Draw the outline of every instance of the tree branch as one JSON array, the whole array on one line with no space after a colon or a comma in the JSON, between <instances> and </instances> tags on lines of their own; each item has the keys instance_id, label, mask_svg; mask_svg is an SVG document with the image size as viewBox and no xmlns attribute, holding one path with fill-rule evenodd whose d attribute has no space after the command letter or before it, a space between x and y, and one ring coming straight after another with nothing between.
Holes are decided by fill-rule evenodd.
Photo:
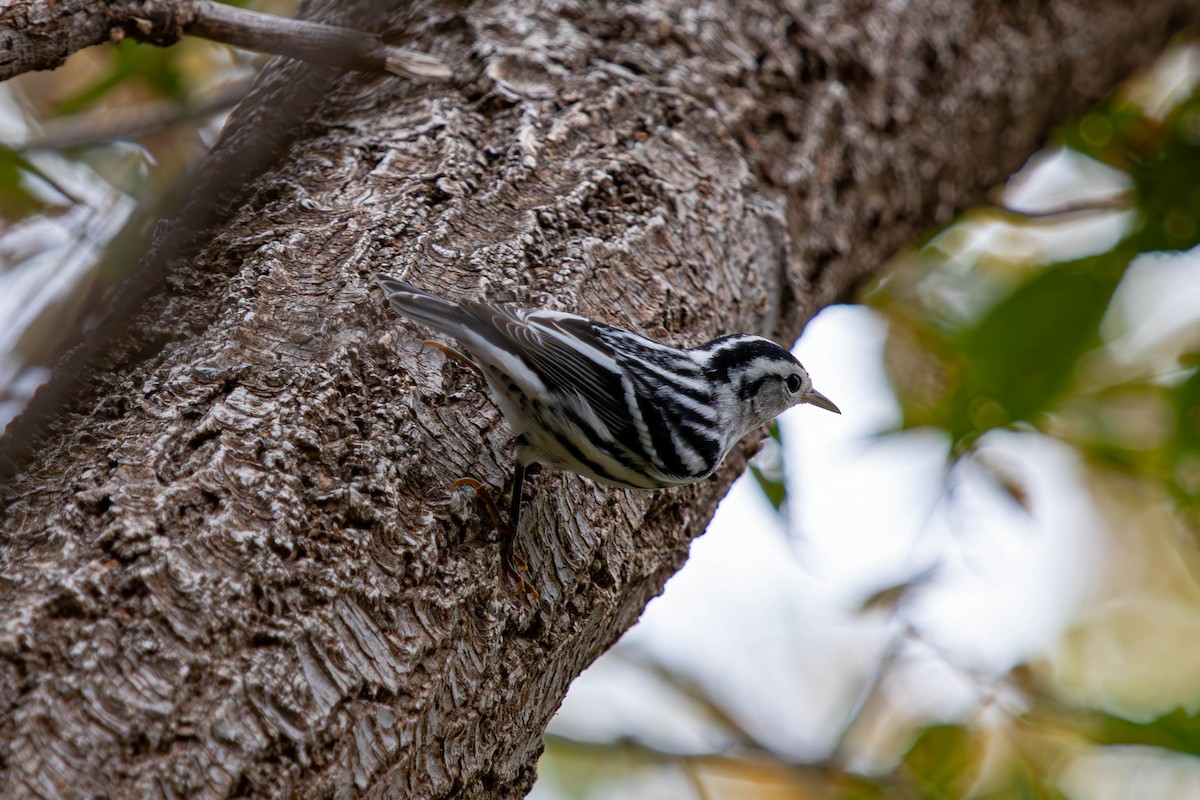
<instances>
[{"instance_id":1,"label":"tree branch","mask_svg":"<svg viewBox=\"0 0 1200 800\"><path fill-rule=\"evenodd\" d=\"M177 124L198 120L231 108L250 91L251 79L242 79L230 83L203 97L191 98L184 102L171 100L147 101L116 110L88 111L51 118L45 122L39 132L23 141L4 143L11 148L22 150L66 150L122 140L136 140Z\"/></svg>"},{"instance_id":2,"label":"tree branch","mask_svg":"<svg viewBox=\"0 0 1200 800\"><path fill-rule=\"evenodd\" d=\"M1113 211L1127 211L1136 208L1136 200L1134 191L1130 190L1110 196L1068 203L1055 207L1044 209L1023 209L1015 208L999 203L982 207L983 212L997 218L1016 224L1059 224L1070 218L1086 217Z\"/></svg>"},{"instance_id":3,"label":"tree branch","mask_svg":"<svg viewBox=\"0 0 1200 800\"><path fill-rule=\"evenodd\" d=\"M377 34L313 21L286 18L204 0L59 0L49 5L42 0L12 0L0 12L0 81L31 70L52 69L62 64L69 55L85 47L129 37L143 43L169 47L184 35L194 35L254 51L284 55L342 69L381 71L412 78L445 79L451 75L447 66L434 56L397 47L383 41Z\"/></svg>"},{"instance_id":4,"label":"tree branch","mask_svg":"<svg viewBox=\"0 0 1200 800\"><path fill-rule=\"evenodd\" d=\"M513 797L530 787L543 730L574 676L616 640L678 567L753 447L748 442L710 481L657 494L606 489L574 476L540 475L520 535L543 604L533 609L499 582L499 551L471 504L446 488L467 472L500 489L512 466L511 433L470 375L419 343L427 334L392 317L370 277L383 269L456 297L484 297L575 311L684 344L742 330L790 341L819 307L847 296L902 244L981 199L1041 145L1052 127L1151 58L1180 26L1200 16L1192 0L1052 0L1028 3L830 3L800 15L765 0L650 0L635 5L503 0L453 9L418 3L407 27L417 45L446 54L459 82L417 85L281 62L269 68L231 120L196 200L163 229L117 315L68 360L0 444L0 794ZM401 4L369 6L394 21Z\"/></svg>"},{"instance_id":5,"label":"tree branch","mask_svg":"<svg viewBox=\"0 0 1200 800\"><path fill-rule=\"evenodd\" d=\"M399 48L385 43L376 35L352 29L298 19L291 19L243 9L209 0L193 0L194 18L185 28L186 33L247 49L284 55L340 68L387 72L406 77L432 79L450 78L450 70L436 57Z\"/></svg>"}]
</instances>

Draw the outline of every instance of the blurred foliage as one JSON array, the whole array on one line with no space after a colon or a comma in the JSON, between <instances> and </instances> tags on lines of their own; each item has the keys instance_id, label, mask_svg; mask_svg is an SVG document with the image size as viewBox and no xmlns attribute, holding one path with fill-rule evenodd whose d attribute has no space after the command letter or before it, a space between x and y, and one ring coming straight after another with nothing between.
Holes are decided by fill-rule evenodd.
<instances>
[{"instance_id":1,"label":"blurred foliage","mask_svg":"<svg viewBox=\"0 0 1200 800\"><path fill-rule=\"evenodd\" d=\"M138 92L144 96L179 100L184 98L188 90L185 75L186 48L164 48L141 45L131 39L126 39L108 48L96 78L61 97L52 100L53 114L58 115L76 114L93 107L118 90Z\"/></svg>"},{"instance_id":2,"label":"blurred foliage","mask_svg":"<svg viewBox=\"0 0 1200 800\"><path fill-rule=\"evenodd\" d=\"M931 426L947 431L960 455L989 430L1020 425L1064 436L1089 455L1164 481L1186 503L1200 499L1197 401L1200 388L1193 368L1200 346L1193 337L1178 354L1171 375L1114 366L1101 330L1114 294L1134 259L1150 254L1193 249L1200 243L1200 92L1195 92L1161 119L1153 119L1117 97L1060 133L1060 144L1125 172L1133 187L1131 206L1137 219L1118 244L1106 252L1055 263L1007 264L999 271L982 262L971 274L948 266L954 260L937 237L874 290L868 300L888 316L896 356L890 373L903 407L905 427ZM1140 393L1174 434L1149 453L1146 441L1123 441L1085 424L1056 430L1051 419L1067 410L1072 418L1100 419L1115 395ZM956 281L955 292L985 297L980 313L955 314L945 309L946 291L930 291L930 283Z\"/></svg>"},{"instance_id":3,"label":"blurred foliage","mask_svg":"<svg viewBox=\"0 0 1200 800\"><path fill-rule=\"evenodd\" d=\"M1141 254L1191 249L1200 243L1200 93L1195 92L1160 120L1147 115L1119 95L1059 132L1056 144L1126 173L1134 190L1118 204L1137 210L1137 223L1122 241L1107 251L1059 263L1025 263L1015 274L983 271L965 278L973 286L954 288L987 296L991 304L983 313L960 316L944 304L942 294L927 291L931 270L947 272L932 279L963 281L965 277L937 265L953 258L942 248L943 238L935 237L913 256L906 268L892 273L867 301L888 314L897 348L917 351L904 354L892 376L905 407L905 427L936 427L948 431L959 453L989 430L1025 423L1037 425L1041 416L1056 412L1056 401L1072 390L1076 367L1085 355L1102 344L1099 330L1114 292L1132 261ZM1187 381L1166 399L1176 409L1177 443L1187 451L1161 455L1175 458L1173 488L1194 501L1200 494L1200 459L1194 445L1200 419L1190 419L1197 390ZM752 472L773 505L780 509L787 495L781 473L755 466ZM993 208L990 217L1020 220L1021 214ZM1111 210L1113 202L1098 202L1095 211ZM1130 459L1132 454L1111 451L1109 457Z\"/></svg>"},{"instance_id":4,"label":"blurred foliage","mask_svg":"<svg viewBox=\"0 0 1200 800\"><path fill-rule=\"evenodd\" d=\"M1133 265L1200 246L1200 88L1159 117L1119 94L1059 132L1056 144L1122 172L1132 192L1095 201L1095 213L1112 215L1114 228L1124 224L1113 210L1126 204L1133 216L1122 238L1106 251L1060 261L995 256L964 259L954 229L999 220L1016 228L1044 226L1056 218L1053 210L1022 218L1008 209L982 209L925 244L882 279L866 298L889 321L888 368L903 414L903 428L940 428L952 441L952 464L970 455L990 431L1006 428L1052 436L1073 446L1096 477L1093 487L1109 522L1121 530L1132 553L1187 564L1172 605L1151 601L1079 623L1078 639L1126 642L1127 663L1147 657L1147 632L1176 614L1184 626L1200 618L1194 509L1200 497L1200 287L1195 293L1195 315L1139 352L1114 332L1121 311L1112 304ZM1200 674L1183 678L1169 690L1145 692L1136 684L1170 670L1171 655L1189 665L1190 647L1181 648L1136 675L1123 675L1103 658L1083 663L1069 640L1060 659L1074 664L1049 681L1029 677L1047 672L1044 665L1017 668L1009 685L1021 692L1022 706L1004 709L1000 721L938 724L919 730L889 780L902 775L916 797L1064 798L1064 766L1085 751L1104 758L1117 745L1149 748L1200 757ZM1064 217L1088 213L1086 202L1065 209ZM1173 703L1174 710L1152 714L1154 706ZM983 744L989 738L1005 741L1004 747ZM1024 506L1007 485L997 486ZM1144 597L1140 586L1125 596ZM1132 568L1123 580L1137 581ZM1167 573L1147 570L1162 581Z\"/></svg>"},{"instance_id":5,"label":"blurred foliage","mask_svg":"<svg viewBox=\"0 0 1200 800\"><path fill-rule=\"evenodd\" d=\"M0 217L7 225L44 210L46 206L42 199L26 185L26 180L42 180L54 187L53 181L48 178L18 150L0 144Z\"/></svg>"}]
</instances>

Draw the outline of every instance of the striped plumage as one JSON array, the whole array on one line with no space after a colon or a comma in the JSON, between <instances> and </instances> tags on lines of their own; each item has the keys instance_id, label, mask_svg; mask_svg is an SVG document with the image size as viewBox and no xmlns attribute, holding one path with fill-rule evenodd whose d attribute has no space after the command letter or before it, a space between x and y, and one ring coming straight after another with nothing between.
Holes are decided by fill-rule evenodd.
<instances>
[{"instance_id":1,"label":"striped plumage","mask_svg":"<svg viewBox=\"0 0 1200 800\"><path fill-rule=\"evenodd\" d=\"M635 333L570 314L469 300L456 303L382 274L378 278L396 312L456 340L469 359L479 367L506 419L518 435L520 465L538 462L616 486L653 489L692 483L710 475L739 440L792 406L805 402L838 413L836 406L813 389L807 372L787 350L761 337L739 334L722 337L695 348L681 349L661 344ZM516 528L523 468L519 466L512 506L512 526Z\"/></svg>"}]
</instances>

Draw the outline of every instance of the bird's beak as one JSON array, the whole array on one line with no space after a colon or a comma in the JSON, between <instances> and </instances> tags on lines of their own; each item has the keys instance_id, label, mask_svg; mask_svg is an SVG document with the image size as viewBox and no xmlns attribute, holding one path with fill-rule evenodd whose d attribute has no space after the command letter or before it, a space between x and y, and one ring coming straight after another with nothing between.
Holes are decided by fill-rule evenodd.
<instances>
[{"instance_id":1,"label":"bird's beak","mask_svg":"<svg viewBox=\"0 0 1200 800\"><path fill-rule=\"evenodd\" d=\"M823 409L834 413L841 414L840 409L830 400L820 393L811 388L803 397L803 402Z\"/></svg>"}]
</instances>

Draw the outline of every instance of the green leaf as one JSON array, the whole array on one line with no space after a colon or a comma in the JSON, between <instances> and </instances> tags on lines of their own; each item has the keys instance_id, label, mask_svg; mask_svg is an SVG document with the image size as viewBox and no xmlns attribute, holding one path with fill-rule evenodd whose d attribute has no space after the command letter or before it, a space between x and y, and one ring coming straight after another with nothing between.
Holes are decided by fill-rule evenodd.
<instances>
[{"instance_id":1,"label":"green leaf","mask_svg":"<svg viewBox=\"0 0 1200 800\"><path fill-rule=\"evenodd\" d=\"M181 100L186 96L186 86L177 63L180 56L175 48L166 48L143 44L127 39L113 46L113 57L110 67L91 84L78 92L59 101L54 108L57 114L70 114L82 111L94 105L115 89L127 83L136 82L153 90L156 95L170 99Z\"/></svg>"},{"instance_id":2,"label":"green leaf","mask_svg":"<svg viewBox=\"0 0 1200 800\"><path fill-rule=\"evenodd\" d=\"M1164 139L1160 146L1140 159L1131 172L1138 195L1142 218L1142 228L1133 238L1133 245L1141 251L1189 249L1200 243L1200 95L1195 95L1173 111L1163 124Z\"/></svg>"},{"instance_id":3,"label":"green leaf","mask_svg":"<svg viewBox=\"0 0 1200 800\"><path fill-rule=\"evenodd\" d=\"M1173 410L1175 434L1172 438L1168 460L1169 484L1179 498L1191 504L1200 503L1200 368L1182 383L1172 389L1168 396Z\"/></svg>"},{"instance_id":4,"label":"green leaf","mask_svg":"<svg viewBox=\"0 0 1200 800\"><path fill-rule=\"evenodd\" d=\"M769 501L776 511L780 510L787 498L786 477L784 468L782 439L778 424L773 422L769 428L769 439L765 442L762 450L751 462L749 468L751 473Z\"/></svg>"},{"instance_id":5,"label":"green leaf","mask_svg":"<svg viewBox=\"0 0 1200 800\"><path fill-rule=\"evenodd\" d=\"M927 568L901 582L890 584L877 590L866 597L857 607L857 612L862 613L874 610L885 610L891 612L905 600L913 590L917 590L925 586L938 575L938 569L936 565Z\"/></svg>"},{"instance_id":6,"label":"green leaf","mask_svg":"<svg viewBox=\"0 0 1200 800\"><path fill-rule=\"evenodd\" d=\"M1134 253L1120 246L1109 253L1052 265L1032 276L992 308L975 326L961 333L958 342L964 371L957 391L952 392L948 410L947 427L958 444L985 431L1020 421L1031 421L1068 386L1078 359L1099 341L1098 329L1113 293Z\"/></svg>"},{"instance_id":7,"label":"green leaf","mask_svg":"<svg viewBox=\"0 0 1200 800\"><path fill-rule=\"evenodd\" d=\"M955 725L934 725L923 730L904 757L903 765L910 780L921 788L922 796L954 798L964 797L977 776L981 763L982 754L978 743L974 740L968 727Z\"/></svg>"},{"instance_id":8,"label":"green leaf","mask_svg":"<svg viewBox=\"0 0 1200 800\"><path fill-rule=\"evenodd\" d=\"M1089 738L1098 743L1107 745L1128 744L1149 746L1187 754L1200 756L1200 715L1190 714L1182 709L1177 709L1171 713L1144 723L1100 712L1091 715L1092 731Z\"/></svg>"},{"instance_id":9,"label":"green leaf","mask_svg":"<svg viewBox=\"0 0 1200 800\"><path fill-rule=\"evenodd\" d=\"M25 176L41 177L57 189L58 187L20 153L8 147L0 145L0 219L10 223L44 209L45 205L41 199L27 188L24 181Z\"/></svg>"},{"instance_id":10,"label":"green leaf","mask_svg":"<svg viewBox=\"0 0 1200 800\"><path fill-rule=\"evenodd\" d=\"M1145 117L1137 107L1118 99L1111 99L1108 103L1092 111L1070 124L1063 127L1059 134L1060 143L1085 155L1118 170L1127 171L1139 158L1139 152L1156 149L1161 132L1156 122Z\"/></svg>"}]
</instances>

